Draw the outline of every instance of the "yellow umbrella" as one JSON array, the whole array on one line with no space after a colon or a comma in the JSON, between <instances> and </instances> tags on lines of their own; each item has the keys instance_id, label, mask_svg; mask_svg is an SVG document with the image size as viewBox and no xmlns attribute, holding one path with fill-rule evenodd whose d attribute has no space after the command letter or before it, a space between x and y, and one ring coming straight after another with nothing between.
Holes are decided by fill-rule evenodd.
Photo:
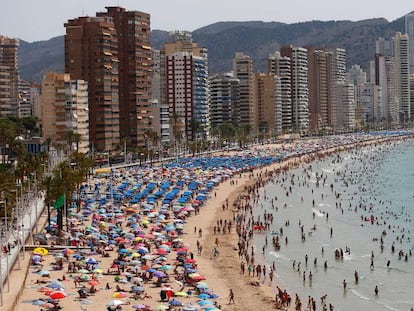
<instances>
[{"instance_id":1,"label":"yellow umbrella","mask_svg":"<svg viewBox=\"0 0 414 311\"><path fill-rule=\"evenodd\" d=\"M132 256L134 258L140 257L142 255L138 253L133 253Z\"/></svg>"},{"instance_id":2,"label":"yellow umbrella","mask_svg":"<svg viewBox=\"0 0 414 311\"><path fill-rule=\"evenodd\" d=\"M34 253L40 254L40 255L44 256L48 254L48 250L42 247L38 247L34 249L33 252Z\"/></svg>"},{"instance_id":3,"label":"yellow umbrella","mask_svg":"<svg viewBox=\"0 0 414 311\"><path fill-rule=\"evenodd\" d=\"M188 297L188 294L184 292L175 292L174 294L175 296L184 297Z\"/></svg>"}]
</instances>

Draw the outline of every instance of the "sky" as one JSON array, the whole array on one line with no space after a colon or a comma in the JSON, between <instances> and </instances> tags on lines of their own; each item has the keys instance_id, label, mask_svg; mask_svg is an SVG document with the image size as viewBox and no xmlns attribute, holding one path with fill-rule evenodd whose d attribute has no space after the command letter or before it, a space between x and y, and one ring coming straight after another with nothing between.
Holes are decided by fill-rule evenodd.
<instances>
[{"instance_id":1,"label":"sky","mask_svg":"<svg viewBox=\"0 0 414 311\"><path fill-rule=\"evenodd\" d=\"M185 30L192 31L219 21L274 21L288 23L292 23L316 20L358 20L381 17L385 18L390 21L394 20L414 10L414 2L409 0L384 1L378 0L261 0L248 1L244 0L135 0L2 0L0 7L0 34L10 37L16 37L30 42L49 39L64 34L65 30L63 25L67 20L81 16L94 16L97 11L105 11L105 6L121 6L129 10L137 10L151 14L151 28L165 30Z\"/></svg>"}]
</instances>

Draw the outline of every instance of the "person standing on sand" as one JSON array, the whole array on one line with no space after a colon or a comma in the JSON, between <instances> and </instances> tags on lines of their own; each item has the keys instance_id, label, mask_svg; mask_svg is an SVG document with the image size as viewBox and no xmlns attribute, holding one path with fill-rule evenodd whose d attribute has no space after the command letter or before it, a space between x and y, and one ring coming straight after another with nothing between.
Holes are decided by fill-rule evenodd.
<instances>
[{"instance_id":1,"label":"person standing on sand","mask_svg":"<svg viewBox=\"0 0 414 311\"><path fill-rule=\"evenodd\" d=\"M229 300L228 304L235 303L234 298L234 294L232 289L230 289L229 292Z\"/></svg>"}]
</instances>

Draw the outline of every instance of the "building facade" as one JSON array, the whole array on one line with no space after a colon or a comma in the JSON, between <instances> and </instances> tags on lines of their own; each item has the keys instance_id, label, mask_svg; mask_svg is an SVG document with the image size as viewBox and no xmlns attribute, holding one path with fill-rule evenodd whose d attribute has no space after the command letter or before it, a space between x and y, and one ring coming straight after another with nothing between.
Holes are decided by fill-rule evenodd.
<instances>
[{"instance_id":1,"label":"building facade","mask_svg":"<svg viewBox=\"0 0 414 311\"><path fill-rule=\"evenodd\" d=\"M18 39L5 37L0 35L0 116L6 117L9 116L18 117L19 93L18 91L19 87L18 56L18 48L20 43Z\"/></svg>"},{"instance_id":2,"label":"building facade","mask_svg":"<svg viewBox=\"0 0 414 311\"><path fill-rule=\"evenodd\" d=\"M151 70L150 15L146 13L138 11L127 11L123 8L119 7L106 7L107 12L100 12L95 15L98 17L105 17L112 18L117 37L117 54L119 63L118 67L119 87L118 93L119 97L119 123L121 143L125 140L129 145L137 147L145 147L145 137L144 133L152 128L152 122L153 116L150 112L150 108L152 104L151 87Z\"/></svg>"},{"instance_id":3,"label":"building facade","mask_svg":"<svg viewBox=\"0 0 414 311\"><path fill-rule=\"evenodd\" d=\"M69 21L65 25L66 29L65 42L65 72L69 73L72 79L84 80L88 82L89 93L89 134L91 146L94 150L103 151L112 151L118 148L120 144L119 103L119 69L118 46L118 37L112 17L80 17Z\"/></svg>"},{"instance_id":4,"label":"building facade","mask_svg":"<svg viewBox=\"0 0 414 311\"><path fill-rule=\"evenodd\" d=\"M281 120L282 132L287 133L292 130L292 107L291 86L292 88L291 79L291 62L289 57L282 57L279 51L273 54L269 55L268 62L268 72L277 76L280 78L280 83L281 91L280 95L281 99Z\"/></svg>"},{"instance_id":5,"label":"building facade","mask_svg":"<svg viewBox=\"0 0 414 311\"><path fill-rule=\"evenodd\" d=\"M411 110L410 91L410 74L409 51L409 38L407 34L395 33L397 34L393 37L394 53L394 62L395 70L394 68L395 76L395 89L396 95L399 100L399 120L401 124L405 124L405 123L410 121L412 116L414 116L414 106Z\"/></svg>"},{"instance_id":6,"label":"building facade","mask_svg":"<svg viewBox=\"0 0 414 311\"><path fill-rule=\"evenodd\" d=\"M233 77L233 75L229 73L217 74L210 77L209 82L210 94L209 98L210 116L210 124L212 129L217 128L221 125L226 123L237 124L239 112L238 113L240 92L239 85L239 80Z\"/></svg>"},{"instance_id":7,"label":"building facade","mask_svg":"<svg viewBox=\"0 0 414 311\"><path fill-rule=\"evenodd\" d=\"M239 97L238 118L238 125L249 125L254 133L257 129L255 110L255 95L254 82L253 59L249 56L241 52L237 52L233 60L233 73L235 78L239 80L239 87L240 93Z\"/></svg>"},{"instance_id":8,"label":"building facade","mask_svg":"<svg viewBox=\"0 0 414 311\"><path fill-rule=\"evenodd\" d=\"M278 76L271 74L256 73L255 78L256 110L255 114L257 118L256 122L258 133L263 136L271 137L282 133L282 116L281 85L280 79Z\"/></svg>"},{"instance_id":9,"label":"building facade","mask_svg":"<svg viewBox=\"0 0 414 311\"><path fill-rule=\"evenodd\" d=\"M192 39L191 33L187 32L176 31L169 34L169 41L164 46L160 53L161 63L161 81L160 85L161 89L161 105L167 104L169 108L170 130L173 139L194 141L197 137L208 138L210 127L208 100L208 50L197 45Z\"/></svg>"},{"instance_id":10,"label":"building facade","mask_svg":"<svg viewBox=\"0 0 414 311\"><path fill-rule=\"evenodd\" d=\"M88 97L88 85L86 81L82 80L71 80L69 74L52 72L46 74L42 84L42 91L40 97L40 121L42 136L46 139L50 138L53 143L68 146L72 151L75 150L82 153L89 153L89 120ZM71 138L72 133L77 135L78 139Z\"/></svg>"},{"instance_id":11,"label":"building facade","mask_svg":"<svg viewBox=\"0 0 414 311\"><path fill-rule=\"evenodd\" d=\"M299 47L286 46L281 48L281 56L290 58L291 76L291 91L292 113L292 130L295 132L303 132L309 130L309 103L308 72L308 68L307 49Z\"/></svg>"}]
</instances>

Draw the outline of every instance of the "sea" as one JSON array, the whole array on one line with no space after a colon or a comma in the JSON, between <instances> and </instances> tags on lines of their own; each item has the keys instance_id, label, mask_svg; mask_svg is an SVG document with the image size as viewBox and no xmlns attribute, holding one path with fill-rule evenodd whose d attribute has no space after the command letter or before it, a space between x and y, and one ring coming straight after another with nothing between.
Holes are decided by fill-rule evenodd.
<instances>
[{"instance_id":1,"label":"sea","mask_svg":"<svg viewBox=\"0 0 414 311\"><path fill-rule=\"evenodd\" d=\"M414 252L414 139L407 140L345 151L299 167L277 177L260 190L260 199L255 204L254 217L263 221L264 213L272 213L273 222L269 231L254 234L254 242L256 253L262 255L267 267L276 266L274 284L286 289L294 298L296 292L302 300L302 310L306 310L309 296L317 300L317 310L322 310L321 297L326 295L326 303L334 305L334 310L394 310L409 311L414 305ZM275 249L272 242L278 236L280 243L280 250ZM339 252L342 248L343 257L335 258L335 250ZM355 272L357 272L359 280L355 282ZM308 279L311 271L312 280ZM379 293L375 294L376 285Z\"/></svg>"}]
</instances>

